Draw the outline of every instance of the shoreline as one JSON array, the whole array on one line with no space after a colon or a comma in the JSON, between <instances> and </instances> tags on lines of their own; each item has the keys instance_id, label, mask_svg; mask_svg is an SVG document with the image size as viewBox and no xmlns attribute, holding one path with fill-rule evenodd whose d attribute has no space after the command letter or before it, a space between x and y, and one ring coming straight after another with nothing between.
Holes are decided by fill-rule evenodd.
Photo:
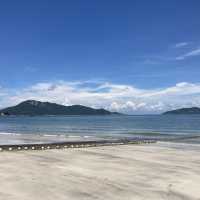
<instances>
[{"instance_id":1,"label":"shoreline","mask_svg":"<svg viewBox=\"0 0 200 200\"><path fill-rule=\"evenodd\" d=\"M187 144L193 145L194 144L200 144L200 135L182 136L177 137L171 136L169 138L143 137L132 137L110 138L91 136L79 136L73 135L75 136L55 135L36 135L30 134L32 135L26 134L2 134L0 137L1 142L0 145L0 152L7 151L12 151L35 150L40 150L57 149L80 148L104 146L126 145L131 144L148 144L160 142L168 143Z\"/></svg>"},{"instance_id":2,"label":"shoreline","mask_svg":"<svg viewBox=\"0 0 200 200\"><path fill-rule=\"evenodd\" d=\"M5 151L13 151L32 150L42 150L55 149L74 148L81 148L92 147L118 145L137 144L145 144L156 143L156 140L138 139L112 139L108 140L99 140L75 141L69 141L55 142L35 143L14 144L10 144L0 145L0 152Z\"/></svg>"},{"instance_id":3,"label":"shoreline","mask_svg":"<svg viewBox=\"0 0 200 200\"><path fill-rule=\"evenodd\" d=\"M99 146L127 145L128 144L146 144L159 142L163 142L167 143L168 142L175 143L196 144L200 144L200 135L192 135L188 136L188 135L182 136L184 135L177 136L171 135L168 137L163 137L162 135L159 137L153 137L151 136L147 137L143 136L121 137L105 137L82 135L84 136L78 135L66 135L56 134L50 135L44 134L36 135L32 134L6 133L2 133L0 136L0 152L7 151L12 151L35 150L43 150L54 149L77 148L83 148Z\"/></svg>"}]
</instances>

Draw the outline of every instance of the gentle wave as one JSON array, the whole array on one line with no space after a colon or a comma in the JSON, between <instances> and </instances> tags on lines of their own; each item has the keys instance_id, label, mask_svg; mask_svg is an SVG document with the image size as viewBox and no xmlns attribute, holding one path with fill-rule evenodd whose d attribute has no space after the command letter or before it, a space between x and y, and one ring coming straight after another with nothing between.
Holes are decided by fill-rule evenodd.
<instances>
[{"instance_id":1,"label":"gentle wave","mask_svg":"<svg viewBox=\"0 0 200 200\"><path fill-rule=\"evenodd\" d=\"M5 132L0 132L0 135L14 135L18 136L23 135L21 133L17 133Z\"/></svg>"},{"instance_id":2,"label":"gentle wave","mask_svg":"<svg viewBox=\"0 0 200 200\"><path fill-rule=\"evenodd\" d=\"M105 116L75 116L55 116L47 117L49 116L39 117L8 117L0 119L0 136L6 140L6 137L13 140L22 138L26 140L62 140L66 139L71 140L97 138L113 138L132 137L130 138L138 137L142 138L169 139L193 140L199 141L198 137L193 137L193 136L200 135L200 116L167 116L157 115L149 116L145 115L143 116ZM192 136L191 139L185 136Z\"/></svg>"}]
</instances>

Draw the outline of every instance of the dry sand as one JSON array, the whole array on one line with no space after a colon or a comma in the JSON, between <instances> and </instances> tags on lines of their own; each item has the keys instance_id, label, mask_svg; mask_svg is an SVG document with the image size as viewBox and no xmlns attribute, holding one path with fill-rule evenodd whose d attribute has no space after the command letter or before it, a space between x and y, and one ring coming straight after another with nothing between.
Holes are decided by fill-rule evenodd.
<instances>
[{"instance_id":1,"label":"dry sand","mask_svg":"<svg viewBox=\"0 0 200 200\"><path fill-rule=\"evenodd\" d=\"M89 200L93 199L110 200L139 200L176 199L200 199L200 146L193 146L188 145L159 143L158 144L113 146L78 149L53 150L39 151L5 152L0 153L0 176L1 180L0 193L0 200L73 200Z\"/></svg>"}]
</instances>

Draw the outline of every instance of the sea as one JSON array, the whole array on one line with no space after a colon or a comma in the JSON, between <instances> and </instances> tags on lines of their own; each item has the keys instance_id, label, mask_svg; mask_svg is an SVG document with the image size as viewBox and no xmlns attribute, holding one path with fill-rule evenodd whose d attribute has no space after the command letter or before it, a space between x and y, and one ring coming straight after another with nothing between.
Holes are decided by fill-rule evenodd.
<instances>
[{"instance_id":1,"label":"sea","mask_svg":"<svg viewBox=\"0 0 200 200\"><path fill-rule=\"evenodd\" d=\"M151 139L161 141L167 141L191 143L200 143L200 115L109 115L107 116L31 116L4 116L0 117L0 144L41 143L45 142L64 141L85 140L108 139L118 139L122 138L137 139Z\"/></svg>"}]
</instances>

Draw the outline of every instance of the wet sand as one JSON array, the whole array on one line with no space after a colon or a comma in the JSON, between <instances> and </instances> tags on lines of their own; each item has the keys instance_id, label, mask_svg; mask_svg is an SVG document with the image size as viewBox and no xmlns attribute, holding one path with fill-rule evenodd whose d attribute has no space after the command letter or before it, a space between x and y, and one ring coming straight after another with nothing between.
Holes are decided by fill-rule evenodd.
<instances>
[{"instance_id":1,"label":"wet sand","mask_svg":"<svg viewBox=\"0 0 200 200\"><path fill-rule=\"evenodd\" d=\"M111 146L86 148L80 149L71 149L36 151L4 152L0 152L0 175L1 179L0 194L0 199L5 200L19 200L23 199L30 200L53 200L57 199L62 200L72 199L77 200L89 200L94 199L107 200L119 200L172 199L200 199L200 146L196 145L187 145L168 143L156 143L157 144Z\"/></svg>"}]
</instances>

